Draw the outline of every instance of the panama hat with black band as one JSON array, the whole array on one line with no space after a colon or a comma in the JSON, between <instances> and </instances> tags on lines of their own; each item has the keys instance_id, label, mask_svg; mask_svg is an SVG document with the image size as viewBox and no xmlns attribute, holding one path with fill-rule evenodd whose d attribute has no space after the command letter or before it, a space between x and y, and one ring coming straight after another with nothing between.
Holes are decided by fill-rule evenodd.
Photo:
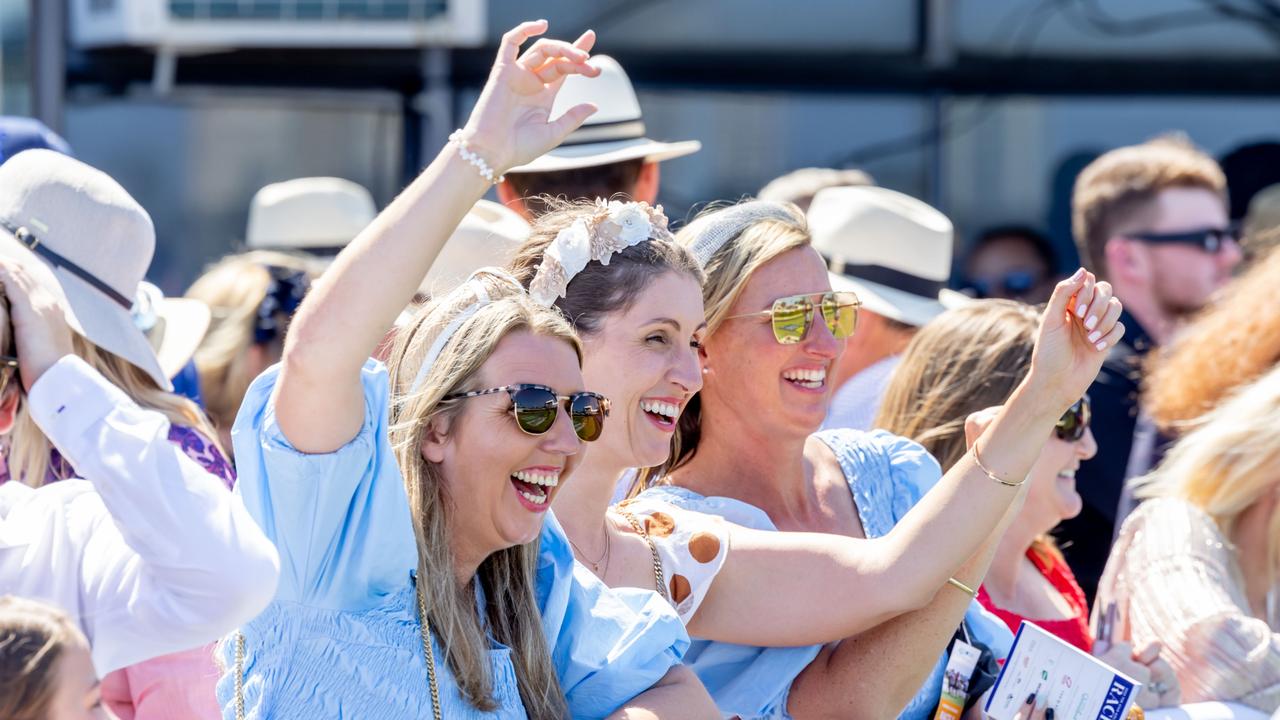
<instances>
[{"instance_id":1,"label":"panama hat with black band","mask_svg":"<svg viewBox=\"0 0 1280 720\"><path fill-rule=\"evenodd\" d=\"M833 290L856 292L865 310L907 325L920 327L948 308L966 304L968 298L945 287L950 273L954 235L953 225L945 215L927 204L908 195L882 187L866 186L849 186L823 189L814 198L807 215L813 246L828 262Z\"/></svg>"}]
</instances>

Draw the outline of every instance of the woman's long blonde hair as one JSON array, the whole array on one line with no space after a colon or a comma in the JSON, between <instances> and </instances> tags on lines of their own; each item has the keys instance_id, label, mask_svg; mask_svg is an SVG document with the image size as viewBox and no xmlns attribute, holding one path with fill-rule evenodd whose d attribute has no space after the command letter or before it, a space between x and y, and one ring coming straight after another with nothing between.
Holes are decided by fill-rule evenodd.
<instances>
[{"instance_id":1,"label":"woman's long blonde hair","mask_svg":"<svg viewBox=\"0 0 1280 720\"><path fill-rule=\"evenodd\" d=\"M811 238L802 212L791 203L769 203L776 207L777 216L760 218L746 223L729 236L704 264L703 296L707 322L706 338L711 338L723 323L748 282L757 270L772 260L793 249L810 246ZM700 440L701 420L701 396L696 394L688 403L678 422L680 441L667 465L654 469L633 488L634 493L642 489L642 482L658 478L688 462L695 454ZM714 219L716 213L732 211L737 205L711 209L677 233L676 242L686 247L697 247L703 239L701 231L709 226L698 222L706 218ZM785 221L780 215L788 215Z\"/></svg>"},{"instance_id":2,"label":"woman's long blonde hair","mask_svg":"<svg viewBox=\"0 0 1280 720\"><path fill-rule=\"evenodd\" d=\"M890 380L874 426L919 442L939 463L944 470L953 466L967 451L965 421L969 414L994 406L1003 405L1029 371L1040 315L1034 308L1013 300L981 300L947 311L930 321L912 338ZM1036 538L1031 548L1044 557L1062 558L1051 536L1045 534Z\"/></svg>"},{"instance_id":3,"label":"woman's long blonde hair","mask_svg":"<svg viewBox=\"0 0 1280 720\"><path fill-rule=\"evenodd\" d=\"M528 296L497 277L480 275L490 297L495 299L460 325L416 389L412 387L428 349L446 325L476 300L469 292L453 292L420 308L413 321L398 333L389 361L392 402L390 437L405 482L418 543L418 576L425 592L428 617L463 696L478 710L495 710L489 661L490 637L510 648L521 695L528 716L535 720L565 719L569 713L550 656L535 595L535 573L539 552L538 541L494 552L480 564L475 576L484 598L484 620L477 616L475 587L458 585L453 568L451 542L453 525L468 520L454 517L448 488L437 465L424 459L420 451L433 420L459 416L462 400L444 400L447 395L476 389L475 378L504 336L519 331L562 340L573 347L581 363L582 351L577 337L559 312L536 305Z\"/></svg>"},{"instance_id":4,"label":"woman's long blonde hair","mask_svg":"<svg viewBox=\"0 0 1280 720\"><path fill-rule=\"evenodd\" d=\"M1032 307L1012 300L979 300L939 315L918 331L906 348L888 384L874 426L921 443L945 470L955 464L967 450L964 427L968 414L1004 403L1029 370L1039 316Z\"/></svg>"},{"instance_id":5,"label":"woman's long blonde hair","mask_svg":"<svg viewBox=\"0 0 1280 720\"><path fill-rule=\"evenodd\" d=\"M53 705L58 690L59 664L69 646L81 645L87 650L88 646L84 636L64 612L43 603L7 595L0 597L0 718L7 720L46 720Z\"/></svg>"},{"instance_id":6,"label":"woman's long blonde hair","mask_svg":"<svg viewBox=\"0 0 1280 720\"><path fill-rule=\"evenodd\" d=\"M77 355L141 407L159 412L172 424L192 428L202 433L210 443L217 444L217 434L200 408L191 400L161 388L149 374L122 358L73 333L73 347ZM8 465L10 477L38 488L46 482L51 465L52 445L34 419L27 404L23 402L19 406L13 429L8 438Z\"/></svg>"},{"instance_id":7,"label":"woman's long blonde hair","mask_svg":"<svg viewBox=\"0 0 1280 720\"><path fill-rule=\"evenodd\" d=\"M1138 498L1176 498L1194 505L1212 517L1224 535L1230 536L1241 514L1269 493L1275 493L1280 485L1277 469L1280 465L1280 367L1272 369L1252 384L1238 388L1212 410L1194 422L1191 429L1178 440L1153 472L1131 482ZM1267 555L1270 568L1280 568L1280 510L1271 517Z\"/></svg>"},{"instance_id":8,"label":"woman's long blonde hair","mask_svg":"<svg viewBox=\"0 0 1280 720\"><path fill-rule=\"evenodd\" d=\"M1276 302L1276 290L1280 285L1280 247L1270 251L1244 274L1230 283L1219 298L1210 304L1166 347L1150 355L1144 379L1144 409L1163 430L1174 431L1208 411L1238 386L1252 382L1280 362L1280 302Z\"/></svg>"},{"instance_id":9,"label":"woman's long blonde hair","mask_svg":"<svg viewBox=\"0 0 1280 720\"><path fill-rule=\"evenodd\" d=\"M258 310L271 285L270 266L306 272L312 280L318 275L314 260L280 252L256 250L224 257L211 267L190 286L185 296L202 301L210 308L212 316L210 326L194 357L199 377L201 396L214 424L221 428L230 428L255 373L248 363L248 351L254 344L254 331Z\"/></svg>"}]
</instances>

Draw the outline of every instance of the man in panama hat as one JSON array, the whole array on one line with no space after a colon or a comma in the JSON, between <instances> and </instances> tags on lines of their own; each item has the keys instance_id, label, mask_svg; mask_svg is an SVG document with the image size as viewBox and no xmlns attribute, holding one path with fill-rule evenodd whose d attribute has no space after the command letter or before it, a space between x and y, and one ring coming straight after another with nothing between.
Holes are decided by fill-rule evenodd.
<instances>
[{"instance_id":1,"label":"man in panama hat","mask_svg":"<svg viewBox=\"0 0 1280 720\"><path fill-rule=\"evenodd\" d=\"M875 186L848 186L823 189L814 197L807 216L813 245L829 263L833 290L855 292L861 301L859 326L837 363L834 379L836 389L824 427L870 429L891 374L908 342L918 329L948 307L966 303L964 296L944 288L950 272L954 232L951 221L942 213L922 201L899 192Z\"/></svg>"},{"instance_id":2,"label":"man in panama hat","mask_svg":"<svg viewBox=\"0 0 1280 720\"><path fill-rule=\"evenodd\" d=\"M621 192L635 200L655 204L659 192L659 162L698 152L702 145L696 140L664 142L648 138L639 102L628 77L616 60L606 55L593 55L591 63L602 71L594 78L578 75L567 77L552 106L551 117L557 117L567 109L586 102L595 104L599 110L559 146L531 162L508 171L497 189L498 199L530 220L545 210L542 203L531 199L543 195L570 199L608 197Z\"/></svg>"}]
</instances>

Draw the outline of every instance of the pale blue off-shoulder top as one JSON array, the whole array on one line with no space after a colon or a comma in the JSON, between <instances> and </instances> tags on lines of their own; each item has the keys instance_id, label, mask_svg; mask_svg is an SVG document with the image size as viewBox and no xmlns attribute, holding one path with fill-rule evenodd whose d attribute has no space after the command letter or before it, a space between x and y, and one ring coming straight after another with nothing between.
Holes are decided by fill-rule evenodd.
<instances>
[{"instance_id":1,"label":"pale blue off-shoulder top","mask_svg":"<svg viewBox=\"0 0 1280 720\"><path fill-rule=\"evenodd\" d=\"M242 628L246 643L244 698L249 719L340 718L418 719L431 717L431 702L412 577L418 563L406 492L388 440L388 381L385 366L372 360L361 371L366 403L363 427L349 443L333 453L308 456L290 446L275 421L272 395L279 368L268 370L251 385L232 432L240 478L235 491L281 552L281 578L275 599L262 614ZM608 588L575 562L563 531L549 512L541 534L536 593L553 661L574 718L601 718L662 678L688 648L688 638L675 611L652 591ZM498 710L482 714L463 699L433 637L443 718L525 719L509 650L494 642L489 655ZM221 645L221 657L227 668L216 689L225 719L235 718L234 635Z\"/></svg>"},{"instance_id":2,"label":"pale blue off-shoulder top","mask_svg":"<svg viewBox=\"0 0 1280 720\"><path fill-rule=\"evenodd\" d=\"M941 477L940 466L920 444L882 430L862 431L836 428L815 435L833 451L845 475L867 538L885 535ZM685 660L701 678L725 716L738 715L745 718L789 718L785 707L791 683L821 648L761 648L708 641L695 638ZM657 486L645 491L683 508L723 516L735 523L763 529L776 529L765 513L754 506L724 497L707 497L677 486ZM965 617L973 638L989 645L1000 659L1007 655L1013 637L1005 624L973 601ZM940 695L947 657L944 651L923 686L900 715L901 720L926 720L931 717ZM794 654L783 661L778 653L807 653L807 660L797 665Z\"/></svg>"}]
</instances>

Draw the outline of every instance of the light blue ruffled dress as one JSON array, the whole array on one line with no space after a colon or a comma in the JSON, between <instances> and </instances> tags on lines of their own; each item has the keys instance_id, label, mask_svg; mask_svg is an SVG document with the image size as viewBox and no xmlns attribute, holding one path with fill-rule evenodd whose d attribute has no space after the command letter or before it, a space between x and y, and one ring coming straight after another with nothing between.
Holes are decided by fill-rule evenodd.
<instances>
[{"instance_id":1,"label":"light blue ruffled dress","mask_svg":"<svg viewBox=\"0 0 1280 720\"><path fill-rule=\"evenodd\" d=\"M881 430L866 432L844 429L819 432L816 436L832 449L845 475L867 538L884 536L942 476L938 463L920 444ZM738 715L744 718L789 718L785 706L792 681L821 648L761 648L695 639L685 659L703 681L725 716ZM769 530L776 529L761 510L745 503L724 497L706 497L685 488L660 486L644 491L679 507L723 516L738 524ZM974 601L964 616L974 638L988 645L1001 658L1007 655L1013 637L1005 624ZM944 652L921 688L899 717L904 720L926 720L931 717L940 695L947 657ZM782 655L777 651L806 652L808 660L797 666L793 656Z\"/></svg>"},{"instance_id":2,"label":"light blue ruffled dress","mask_svg":"<svg viewBox=\"0 0 1280 720\"><path fill-rule=\"evenodd\" d=\"M248 718L292 719L337 718L419 719L431 717L431 704L412 575L418 563L406 492L388 440L388 381L385 366L371 360L361 372L367 409L358 436L334 453L308 456L291 447L277 426L271 401L279 367L267 371L251 385L232 432L240 478L235 491L281 552L281 578L275 599L262 614L242 628L246 643L244 695ZM674 610L652 591L608 588L575 562L564 532L549 512L542 531L536 593L553 660L574 718L601 718L661 679L688 649L688 638ZM433 640L443 718L525 719L509 649L494 643L489 653L498 711L482 714L462 698L439 645ZM221 655L227 669L216 690L226 719L235 718L234 636L222 644Z\"/></svg>"}]
</instances>

